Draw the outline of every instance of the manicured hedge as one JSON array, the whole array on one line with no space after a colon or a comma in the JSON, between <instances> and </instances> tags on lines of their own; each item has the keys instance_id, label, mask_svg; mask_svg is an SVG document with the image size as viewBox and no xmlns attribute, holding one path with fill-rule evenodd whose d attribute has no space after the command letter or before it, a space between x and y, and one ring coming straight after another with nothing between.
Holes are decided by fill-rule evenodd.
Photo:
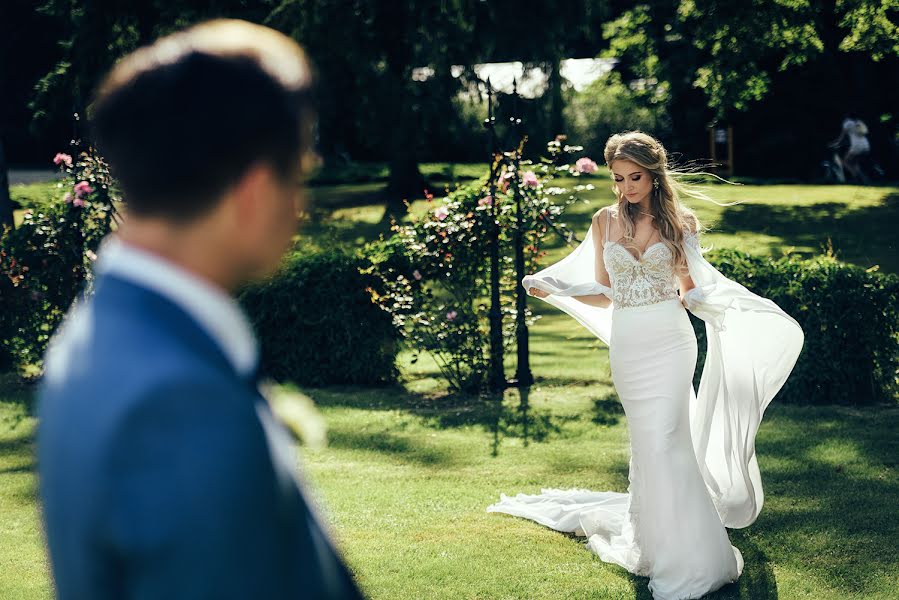
<instances>
[{"instance_id":1,"label":"manicured hedge","mask_svg":"<svg viewBox=\"0 0 899 600\"><path fill-rule=\"evenodd\" d=\"M737 250L723 249L709 252L706 256L724 275L742 284L752 291L773 301L799 322L805 334L805 344L793 372L775 400L797 404L839 404L860 405L899 401L899 276L882 273L839 262L833 256L825 255L806 260L787 257L776 260L757 257ZM702 349L705 341L705 327L701 321L691 316ZM697 385L704 360L704 351L698 361L695 381Z\"/></svg>"},{"instance_id":2,"label":"manicured hedge","mask_svg":"<svg viewBox=\"0 0 899 600\"><path fill-rule=\"evenodd\" d=\"M240 294L240 300L254 324L261 343L263 367L267 374L280 381L291 381L301 385L352 384L383 384L395 381L398 374L396 358L399 348L399 339L389 314L374 304L366 288L376 284L373 276L360 274L359 268L364 265L361 259L342 249L297 250L287 258L278 272L267 281L246 287Z\"/></svg>"}]
</instances>

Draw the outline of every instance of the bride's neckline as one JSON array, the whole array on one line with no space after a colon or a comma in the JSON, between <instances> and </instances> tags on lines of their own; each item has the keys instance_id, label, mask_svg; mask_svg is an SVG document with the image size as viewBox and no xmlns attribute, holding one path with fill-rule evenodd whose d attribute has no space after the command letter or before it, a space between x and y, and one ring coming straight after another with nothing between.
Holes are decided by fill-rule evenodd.
<instances>
[{"instance_id":1,"label":"bride's neckline","mask_svg":"<svg viewBox=\"0 0 899 600\"><path fill-rule=\"evenodd\" d=\"M607 240L604 245L615 244L621 247L626 253L630 257L637 262L642 262L647 253L655 246L665 243L661 240L655 242L646 247L640 254L639 258L634 256L626 246L617 241L613 240Z\"/></svg>"}]
</instances>

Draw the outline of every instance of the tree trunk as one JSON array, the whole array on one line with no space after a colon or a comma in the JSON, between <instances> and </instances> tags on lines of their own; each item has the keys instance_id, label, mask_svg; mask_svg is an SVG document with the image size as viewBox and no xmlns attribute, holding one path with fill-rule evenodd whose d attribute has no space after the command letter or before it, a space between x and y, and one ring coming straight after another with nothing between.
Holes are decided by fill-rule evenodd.
<instances>
[{"instance_id":1,"label":"tree trunk","mask_svg":"<svg viewBox=\"0 0 899 600\"><path fill-rule=\"evenodd\" d=\"M417 149L422 131L418 110L415 106L417 90L412 88L411 74L414 57L414 46L419 19L414 7L398 2L379 3L375 26L384 28L383 32L390 31L381 39L386 67L381 77L384 94L380 126L386 148L390 172L388 184L382 193L385 206L385 221L394 216L398 218L406 214L404 200L410 201L422 196L426 183L418 168Z\"/></svg>"},{"instance_id":2,"label":"tree trunk","mask_svg":"<svg viewBox=\"0 0 899 600\"><path fill-rule=\"evenodd\" d=\"M0 230L7 225L11 228L15 227L14 222L13 207L9 191L9 184L6 160L2 139L0 139Z\"/></svg>"},{"instance_id":3,"label":"tree trunk","mask_svg":"<svg viewBox=\"0 0 899 600\"><path fill-rule=\"evenodd\" d=\"M562 57L556 54L548 64L549 72L550 114L550 120L551 134L553 137L557 135L566 133L563 111L564 107L564 102L562 90L563 80L561 73L561 65Z\"/></svg>"},{"instance_id":4,"label":"tree trunk","mask_svg":"<svg viewBox=\"0 0 899 600\"><path fill-rule=\"evenodd\" d=\"M411 203L414 199L423 197L428 183L419 170L418 163L413 154L408 152L399 151L391 156L389 164L390 172L387 186L382 193L386 209L385 218L389 215L400 217L406 213L406 208L403 201L407 200Z\"/></svg>"}]
</instances>

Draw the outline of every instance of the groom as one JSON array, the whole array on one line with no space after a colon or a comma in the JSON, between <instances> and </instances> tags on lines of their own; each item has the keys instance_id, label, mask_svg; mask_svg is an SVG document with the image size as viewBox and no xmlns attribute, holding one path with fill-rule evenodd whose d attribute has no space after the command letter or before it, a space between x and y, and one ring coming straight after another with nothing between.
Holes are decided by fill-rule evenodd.
<instances>
[{"instance_id":1,"label":"groom","mask_svg":"<svg viewBox=\"0 0 899 600\"><path fill-rule=\"evenodd\" d=\"M287 37L268 28L240 21L219 19L167 36L119 61L98 88L91 115L94 136L122 190L127 210L123 225L100 247L94 296L75 304L51 346L39 395L38 458L45 530L57 595L64 599L143 598L360 598L360 594L297 479L292 445L256 386L258 348L251 327L231 295L240 284L273 272L295 231L297 211L306 205L301 181L313 158L312 70L301 48Z\"/></svg>"}]
</instances>

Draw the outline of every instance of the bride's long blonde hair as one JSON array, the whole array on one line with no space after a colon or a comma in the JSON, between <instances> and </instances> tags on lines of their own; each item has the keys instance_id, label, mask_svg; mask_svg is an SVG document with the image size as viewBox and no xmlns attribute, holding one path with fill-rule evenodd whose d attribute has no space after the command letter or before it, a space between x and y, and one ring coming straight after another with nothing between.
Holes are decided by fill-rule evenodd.
<instances>
[{"instance_id":1,"label":"bride's long blonde hair","mask_svg":"<svg viewBox=\"0 0 899 600\"><path fill-rule=\"evenodd\" d=\"M700 232L702 225L694 212L680 201L681 196L688 196L713 202L721 207L737 203L719 203L704 193L677 180L679 176L700 174L709 175L726 182L716 175L697 170L693 167L677 168L669 164L668 155L662 143L651 135L635 130L612 135L606 143L604 150L605 163L609 168L617 201L612 214L622 216L625 240L633 242L636 225L636 217L640 207L627 201L614 184L614 176L611 172L611 162L618 160L631 161L648 171L653 184L650 193L650 209L660 233L661 241L672 251L675 264L681 275L687 274L686 255L682 246L686 234ZM658 180L658 187L653 183Z\"/></svg>"}]
</instances>

